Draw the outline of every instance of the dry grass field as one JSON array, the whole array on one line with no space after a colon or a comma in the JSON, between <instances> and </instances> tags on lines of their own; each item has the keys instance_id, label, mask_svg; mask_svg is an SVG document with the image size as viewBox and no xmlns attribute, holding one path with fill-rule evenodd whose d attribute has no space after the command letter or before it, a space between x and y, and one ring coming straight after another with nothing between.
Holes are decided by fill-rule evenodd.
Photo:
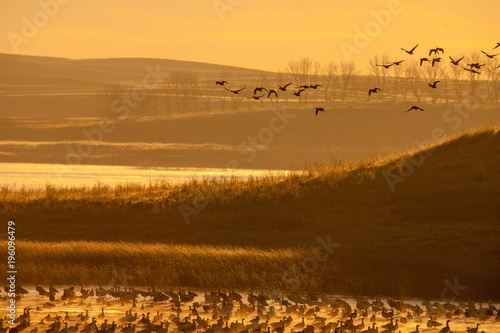
<instances>
[{"instance_id":1,"label":"dry grass field","mask_svg":"<svg viewBox=\"0 0 500 333\"><path fill-rule=\"evenodd\" d=\"M283 288L283 273L302 263L316 246L318 236L341 245L299 286L305 290L319 290L341 294L388 295L395 297L439 297L445 281L456 278L469 288L459 297L479 299L499 299L498 278L500 272L498 239L500 235L498 200L500 195L500 134L497 126L492 125L465 132L418 149L408 150L386 157L369 156L354 163L338 161L328 165L311 165L292 175L243 180L237 179L196 181L180 185L173 185L160 181L152 184L109 187L99 185L83 188L8 189L2 188L1 210L18 224L19 264L24 273L18 277L25 284L40 282L66 284L89 282L106 283L112 268L124 268L137 279L137 284L202 287Z\"/></svg>"}]
</instances>

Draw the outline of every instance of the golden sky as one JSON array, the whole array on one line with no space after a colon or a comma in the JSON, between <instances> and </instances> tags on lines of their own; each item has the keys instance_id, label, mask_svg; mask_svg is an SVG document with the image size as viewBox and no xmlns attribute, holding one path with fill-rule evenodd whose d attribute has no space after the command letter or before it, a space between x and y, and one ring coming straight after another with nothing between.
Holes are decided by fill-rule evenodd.
<instances>
[{"instance_id":1,"label":"golden sky","mask_svg":"<svg viewBox=\"0 0 500 333\"><path fill-rule=\"evenodd\" d=\"M387 53L395 59L405 55L400 47L409 49L418 43L417 56L426 55L430 47L443 47L448 55L455 56L482 49L488 52L500 41L500 0L494 0L310 0L265 1L261 0L187 0L181 1L159 0L22 0L2 0L0 15L0 52L73 58L148 57L198 61L276 71L283 70L287 62L306 56L324 64L331 61L353 60L361 67L365 67L369 58L376 54Z\"/></svg>"}]
</instances>

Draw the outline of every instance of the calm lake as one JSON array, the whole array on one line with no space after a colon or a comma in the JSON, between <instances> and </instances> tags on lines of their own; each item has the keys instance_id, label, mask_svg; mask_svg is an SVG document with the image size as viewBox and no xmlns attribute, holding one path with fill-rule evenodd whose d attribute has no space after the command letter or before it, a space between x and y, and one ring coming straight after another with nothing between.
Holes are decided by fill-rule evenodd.
<instances>
[{"instance_id":1,"label":"calm lake","mask_svg":"<svg viewBox=\"0 0 500 333\"><path fill-rule=\"evenodd\" d=\"M180 183L195 179L228 177L245 178L250 176L259 177L270 175L283 175L290 172L286 170L280 171L233 169L191 168L162 168L148 169L124 166L78 165L52 164L17 163L0 163L0 186L6 186L19 188L23 186L27 188L43 187L48 184L56 186L91 186L99 183L103 185L112 185L132 183L146 183L158 181L166 181L172 183Z\"/></svg>"}]
</instances>

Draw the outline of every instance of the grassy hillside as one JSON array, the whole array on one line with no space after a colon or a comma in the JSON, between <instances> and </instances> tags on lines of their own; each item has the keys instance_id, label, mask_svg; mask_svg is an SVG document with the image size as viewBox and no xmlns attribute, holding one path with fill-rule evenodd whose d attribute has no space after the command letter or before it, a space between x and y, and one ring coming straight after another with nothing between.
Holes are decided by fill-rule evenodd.
<instances>
[{"instance_id":1,"label":"grassy hillside","mask_svg":"<svg viewBox=\"0 0 500 333\"><path fill-rule=\"evenodd\" d=\"M460 284L469 287L459 297L500 299L499 281L500 271L500 211L498 207L500 196L500 135L498 126L491 126L467 132L418 150L408 150L387 158L371 156L354 163L337 162L327 166L314 165L295 175L262 179L193 182L183 185L175 186L160 182L146 186L103 187L58 189L49 187L43 190L16 190L2 189L1 211L5 217L16 220L18 238L34 241L28 247L47 246L36 242L67 241L125 241L135 243L138 249L144 248L143 243L186 244L193 246L196 253L205 253L195 245L234 246L267 250L295 248L299 251L309 251L318 245L317 238L329 236L332 242L341 244L314 273L318 278L313 285L305 283L300 287L351 294L407 296L438 298L445 285L443 281L457 278ZM49 261L41 260L32 251L23 258L35 271L54 262L57 255L48 255ZM257 287L273 287L275 280L266 278L266 282L241 282L240 286ZM213 286L221 284L202 271L194 270L190 274L198 274ZM156 272L156 264L135 260L133 265L142 264ZM30 273L22 277L26 282L35 283L34 277L43 275ZM189 216L189 224L183 217L179 208L196 213ZM82 254L80 265L87 266L86 255ZM51 272L43 274L46 282L51 279ZM168 282L181 284L184 279L178 278ZM193 282L193 286L206 286L205 282ZM181 269L179 265L169 264L171 269ZM79 246L73 246L75 252L82 251ZM284 263L280 273L290 266ZM71 277L66 282L76 281L77 277ZM234 257L233 264L241 259Z\"/></svg>"}]
</instances>

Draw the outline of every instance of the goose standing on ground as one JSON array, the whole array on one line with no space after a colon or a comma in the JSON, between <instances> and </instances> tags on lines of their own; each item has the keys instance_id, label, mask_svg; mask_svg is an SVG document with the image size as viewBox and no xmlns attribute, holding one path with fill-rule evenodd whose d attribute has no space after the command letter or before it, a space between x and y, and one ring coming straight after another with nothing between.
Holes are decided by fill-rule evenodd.
<instances>
[{"instance_id":1,"label":"goose standing on ground","mask_svg":"<svg viewBox=\"0 0 500 333\"><path fill-rule=\"evenodd\" d=\"M418 47L418 44L411 49L412 50L407 50L403 48L400 49L411 55L413 55L414 50Z\"/></svg>"},{"instance_id":2,"label":"goose standing on ground","mask_svg":"<svg viewBox=\"0 0 500 333\"><path fill-rule=\"evenodd\" d=\"M97 319L101 319L101 320L105 318L104 309L103 307L101 311L101 312L97 317Z\"/></svg>"},{"instance_id":3,"label":"goose standing on ground","mask_svg":"<svg viewBox=\"0 0 500 333\"><path fill-rule=\"evenodd\" d=\"M477 323L475 328L470 328L468 327L466 331L468 333L478 333L478 328L480 324L478 323Z\"/></svg>"},{"instance_id":4,"label":"goose standing on ground","mask_svg":"<svg viewBox=\"0 0 500 333\"><path fill-rule=\"evenodd\" d=\"M408 112L412 110L417 110L424 111L424 110L417 106L413 106L408 110L404 112Z\"/></svg>"},{"instance_id":5,"label":"goose standing on ground","mask_svg":"<svg viewBox=\"0 0 500 333\"><path fill-rule=\"evenodd\" d=\"M416 327L415 331L409 332L412 333L420 333L419 326L420 328L420 325L416 325Z\"/></svg>"},{"instance_id":6,"label":"goose standing on ground","mask_svg":"<svg viewBox=\"0 0 500 333\"><path fill-rule=\"evenodd\" d=\"M463 57L455 61L450 55L449 57L450 59L452 64L456 66L458 66L460 61L465 58Z\"/></svg>"},{"instance_id":7,"label":"goose standing on ground","mask_svg":"<svg viewBox=\"0 0 500 333\"><path fill-rule=\"evenodd\" d=\"M294 329L298 329L299 330L304 328L305 327L305 323L304 318L303 316L302 319L301 323L296 324L294 327Z\"/></svg>"},{"instance_id":8,"label":"goose standing on ground","mask_svg":"<svg viewBox=\"0 0 500 333\"><path fill-rule=\"evenodd\" d=\"M449 320L446 321L446 326L442 328L439 332L440 333L449 333L450 331L449 322L451 321Z\"/></svg>"},{"instance_id":9,"label":"goose standing on ground","mask_svg":"<svg viewBox=\"0 0 500 333\"><path fill-rule=\"evenodd\" d=\"M430 329L434 328L438 326L440 326L443 324L433 320L431 316L427 323L427 327Z\"/></svg>"}]
</instances>

